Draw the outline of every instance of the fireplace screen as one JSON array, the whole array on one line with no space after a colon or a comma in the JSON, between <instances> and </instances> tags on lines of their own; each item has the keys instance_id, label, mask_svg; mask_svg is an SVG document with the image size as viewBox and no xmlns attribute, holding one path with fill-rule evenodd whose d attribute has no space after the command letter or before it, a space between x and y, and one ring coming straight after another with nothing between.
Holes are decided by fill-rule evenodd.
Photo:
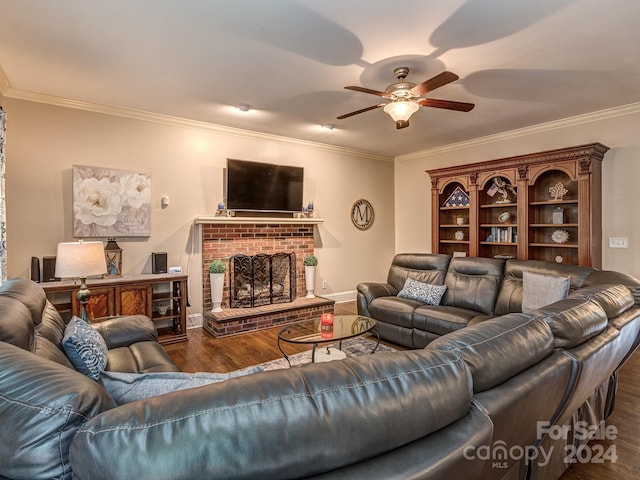
<instances>
[{"instance_id":1,"label":"fireplace screen","mask_svg":"<svg viewBox=\"0 0 640 480\"><path fill-rule=\"evenodd\" d=\"M255 307L263 305L291 302L296 298L296 278L295 270L296 260L295 253L277 253L272 255L260 254L252 256L242 255L235 255L231 257L230 289L230 307L234 308L245 307Z\"/></svg>"}]
</instances>

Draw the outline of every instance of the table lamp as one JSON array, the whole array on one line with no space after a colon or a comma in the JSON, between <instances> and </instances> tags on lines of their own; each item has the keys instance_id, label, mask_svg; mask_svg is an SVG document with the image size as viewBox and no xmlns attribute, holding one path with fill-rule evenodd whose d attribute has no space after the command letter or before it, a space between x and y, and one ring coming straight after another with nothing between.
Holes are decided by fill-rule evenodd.
<instances>
[{"instance_id":1,"label":"table lamp","mask_svg":"<svg viewBox=\"0 0 640 480\"><path fill-rule=\"evenodd\" d=\"M84 321L88 321L86 306L91 294L87 286L86 281L87 277L94 275L98 275L107 273L104 247L102 242L84 242L81 240L77 242L58 243L57 250L55 276L59 278L75 279L79 278L81 283L80 288L77 293L77 297L82 307L81 317Z\"/></svg>"}]
</instances>

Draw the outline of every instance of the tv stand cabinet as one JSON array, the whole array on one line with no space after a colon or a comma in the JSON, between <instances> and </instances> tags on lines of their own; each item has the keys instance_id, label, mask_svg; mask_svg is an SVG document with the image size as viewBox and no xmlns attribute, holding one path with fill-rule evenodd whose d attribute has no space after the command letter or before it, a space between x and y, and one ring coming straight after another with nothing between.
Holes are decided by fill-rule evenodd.
<instances>
[{"instance_id":1,"label":"tv stand cabinet","mask_svg":"<svg viewBox=\"0 0 640 480\"><path fill-rule=\"evenodd\" d=\"M87 284L92 293L87 306L87 313L92 322L99 322L109 317L141 314L149 317L155 323L161 345L187 341L186 327L187 275L173 274L140 274L101 279L88 279ZM81 314L81 306L76 296L80 283L69 280L64 281L46 282L41 284L50 300L66 321L72 316Z\"/></svg>"}]
</instances>

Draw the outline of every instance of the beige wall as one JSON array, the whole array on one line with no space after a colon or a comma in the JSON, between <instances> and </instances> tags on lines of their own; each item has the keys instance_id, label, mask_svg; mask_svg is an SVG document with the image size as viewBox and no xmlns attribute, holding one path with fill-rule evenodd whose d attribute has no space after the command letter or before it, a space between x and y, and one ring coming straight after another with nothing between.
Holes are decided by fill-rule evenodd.
<instances>
[{"instance_id":1,"label":"beige wall","mask_svg":"<svg viewBox=\"0 0 640 480\"><path fill-rule=\"evenodd\" d=\"M499 158L595 142L603 143L612 149L605 155L603 166L603 269L617 270L640 277L640 225L637 210L637 196L640 183L640 137L637 133L640 127L640 106L636 105L611 111L599 113L498 136L492 139L488 138L438 151L420 153L397 158L395 166L396 252L416 251L425 252L431 251L431 214L430 180L425 170L453 165L472 163ZM608 240L610 236L628 238L629 249L613 249L608 247Z\"/></svg>"},{"instance_id":2,"label":"beige wall","mask_svg":"<svg viewBox=\"0 0 640 480\"><path fill-rule=\"evenodd\" d=\"M168 251L169 265L179 265L190 274L191 313L199 313L202 305L200 271L201 259L193 222L195 216L213 213L222 196L223 170L227 157L303 166L305 170L305 200L314 199L317 216L326 220L316 231L316 246L319 259L317 294L352 294L358 281L385 279L394 248L393 163L342 150L254 135L235 135L208 128L159 123L9 98L5 98L4 107L7 112L7 166L6 170L8 266L9 276L28 277L31 256L55 255L57 242L72 240L72 206L71 165L103 166L149 172L152 178L152 232L149 238L119 238L118 243L123 249L123 273L151 273L150 254L155 251ZM360 197L371 200L377 216L372 227L363 233L351 225L349 214L352 203ZM170 206L162 210L159 199L164 195L170 196ZM327 280L327 290L321 290L321 280Z\"/></svg>"}]
</instances>

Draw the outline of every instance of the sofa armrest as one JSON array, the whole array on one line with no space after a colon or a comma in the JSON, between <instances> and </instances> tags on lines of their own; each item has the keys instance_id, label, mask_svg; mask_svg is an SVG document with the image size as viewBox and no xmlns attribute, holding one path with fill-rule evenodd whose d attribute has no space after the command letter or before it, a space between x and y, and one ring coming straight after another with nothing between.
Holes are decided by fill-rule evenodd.
<instances>
[{"instance_id":1,"label":"sofa armrest","mask_svg":"<svg viewBox=\"0 0 640 480\"><path fill-rule=\"evenodd\" d=\"M147 316L141 315L115 317L92 325L103 337L109 349L129 346L135 343L145 341L158 341L157 331L155 325Z\"/></svg>"},{"instance_id":2,"label":"sofa armrest","mask_svg":"<svg viewBox=\"0 0 640 480\"><path fill-rule=\"evenodd\" d=\"M358 314L369 317L371 317L369 310L370 303L376 298L387 296L394 296L398 293L397 289L388 283L379 283L370 282L366 283L361 283L357 285L357 306Z\"/></svg>"},{"instance_id":3,"label":"sofa armrest","mask_svg":"<svg viewBox=\"0 0 640 480\"><path fill-rule=\"evenodd\" d=\"M361 283L357 285L357 291L363 295L366 299L368 304L376 298L384 296L396 296L398 292L396 288L391 285L387 283L376 283L370 282L368 283Z\"/></svg>"}]
</instances>

